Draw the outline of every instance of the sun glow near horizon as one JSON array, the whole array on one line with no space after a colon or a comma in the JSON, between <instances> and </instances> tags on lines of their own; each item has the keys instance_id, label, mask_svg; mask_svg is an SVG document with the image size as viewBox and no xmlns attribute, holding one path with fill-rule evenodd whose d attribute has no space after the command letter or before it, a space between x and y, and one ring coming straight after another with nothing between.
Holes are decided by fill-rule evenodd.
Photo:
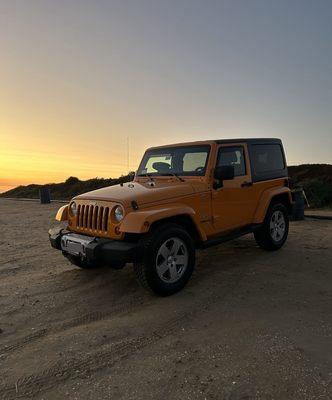
<instances>
[{"instance_id":1,"label":"sun glow near horizon","mask_svg":"<svg viewBox=\"0 0 332 400\"><path fill-rule=\"evenodd\" d=\"M126 146L118 143L118 155L114 155L106 149L97 152L91 151L76 151L69 145L70 151L68 152L64 147L62 150L44 151L33 149L22 150L18 149L0 149L0 192L7 191L14 187L21 185L27 185L32 183L41 184L62 182L70 176L77 176L79 179L84 180L96 177L117 177L137 168L138 160L133 154L130 160L129 168L126 159Z\"/></svg>"}]
</instances>

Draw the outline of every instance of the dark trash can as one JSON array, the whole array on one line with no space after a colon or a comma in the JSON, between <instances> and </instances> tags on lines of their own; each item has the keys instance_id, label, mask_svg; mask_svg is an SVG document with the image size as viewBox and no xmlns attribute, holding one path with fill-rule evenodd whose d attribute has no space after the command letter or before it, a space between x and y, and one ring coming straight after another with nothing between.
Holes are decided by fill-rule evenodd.
<instances>
[{"instance_id":1,"label":"dark trash can","mask_svg":"<svg viewBox=\"0 0 332 400\"><path fill-rule=\"evenodd\" d=\"M303 189L301 188L297 188L299 189L295 189L292 191L292 195L294 203L293 207L292 220L298 221L299 220L304 220L304 200Z\"/></svg>"},{"instance_id":2,"label":"dark trash can","mask_svg":"<svg viewBox=\"0 0 332 400\"><path fill-rule=\"evenodd\" d=\"M49 187L41 187L39 191L40 199L40 203L43 204L49 204L51 201L50 191Z\"/></svg>"}]
</instances>

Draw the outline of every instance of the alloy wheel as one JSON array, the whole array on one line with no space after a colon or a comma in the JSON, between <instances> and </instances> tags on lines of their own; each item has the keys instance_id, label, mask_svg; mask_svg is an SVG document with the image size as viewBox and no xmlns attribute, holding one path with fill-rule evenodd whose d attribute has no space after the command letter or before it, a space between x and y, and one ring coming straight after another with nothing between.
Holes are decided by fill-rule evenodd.
<instances>
[{"instance_id":1,"label":"alloy wheel","mask_svg":"<svg viewBox=\"0 0 332 400\"><path fill-rule=\"evenodd\" d=\"M189 256L187 247L184 241L177 237L173 237L166 240L160 247L157 254L156 259L156 268L159 278L163 281L167 283L173 283L178 281L183 275L188 265Z\"/></svg>"},{"instance_id":2,"label":"alloy wheel","mask_svg":"<svg viewBox=\"0 0 332 400\"><path fill-rule=\"evenodd\" d=\"M276 242L280 242L283 238L285 234L286 229L286 225L285 218L283 214L279 209L272 214L270 222L270 232L272 239Z\"/></svg>"}]
</instances>

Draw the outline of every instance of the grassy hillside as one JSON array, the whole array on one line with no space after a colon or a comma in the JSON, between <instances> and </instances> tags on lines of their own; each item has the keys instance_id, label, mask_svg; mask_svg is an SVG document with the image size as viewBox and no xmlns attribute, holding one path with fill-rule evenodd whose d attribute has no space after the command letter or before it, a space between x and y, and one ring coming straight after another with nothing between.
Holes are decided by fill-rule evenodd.
<instances>
[{"instance_id":1,"label":"grassy hillside","mask_svg":"<svg viewBox=\"0 0 332 400\"><path fill-rule=\"evenodd\" d=\"M44 186L50 187L51 197L54 200L66 200L70 199L76 195L104 187L126 182L127 182L133 179L133 173L117 178L111 178L107 179L101 178L95 178L84 181L82 181L75 177L71 177L62 183L55 183L44 185L39 185L33 184L25 186L20 186L1 194L0 197L19 198L26 198L35 199L39 198L39 189Z\"/></svg>"},{"instance_id":2,"label":"grassy hillside","mask_svg":"<svg viewBox=\"0 0 332 400\"><path fill-rule=\"evenodd\" d=\"M302 165L289 167L289 174L292 179L295 186L300 186L304 188L310 204L313 207L321 207L332 206L332 165L328 164L304 164ZM114 179L112 178L106 179L100 178L96 178L85 181L82 181L77 178L73 177L68 178L64 183L43 185L49 187L51 191L51 195L52 199L66 200L71 198L76 195L100 188L132 180L133 172L131 174ZM43 186L32 184L27 186L20 186L4 193L0 194L0 197L29 198L39 198L39 189Z\"/></svg>"},{"instance_id":3,"label":"grassy hillside","mask_svg":"<svg viewBox=\"0 0 332 400\"><path fill-rule=\"evenodd\" d=\"M295 186L300 186L304 189L311 207L321 207L332 206L332 165L328 164L305 164L301 165L288 167L290 177L291 177Z\"/></svg>"}]
</instances>

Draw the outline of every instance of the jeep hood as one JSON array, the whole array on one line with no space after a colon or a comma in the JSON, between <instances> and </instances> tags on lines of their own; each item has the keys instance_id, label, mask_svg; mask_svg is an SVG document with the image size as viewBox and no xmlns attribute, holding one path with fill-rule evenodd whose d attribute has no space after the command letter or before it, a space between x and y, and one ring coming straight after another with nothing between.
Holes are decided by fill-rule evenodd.
<instances>
[{"instance_id":1,"label":"jeep hood","mask_svg":"<svg viewBox=\"0 0 332 400\"><path fill-rule=\"evenodd\" d=\"M82 200L109 201L121 203L125 207L130 206L131 201L136 201L139 206L184 196L189 195L195 192L194 186L190 182L159 181L155 181L152 185L151 182L134 182L126 183L121 186L120 184L95 190L75 197L74 200Z\"/></svg>"}]
</instances>

